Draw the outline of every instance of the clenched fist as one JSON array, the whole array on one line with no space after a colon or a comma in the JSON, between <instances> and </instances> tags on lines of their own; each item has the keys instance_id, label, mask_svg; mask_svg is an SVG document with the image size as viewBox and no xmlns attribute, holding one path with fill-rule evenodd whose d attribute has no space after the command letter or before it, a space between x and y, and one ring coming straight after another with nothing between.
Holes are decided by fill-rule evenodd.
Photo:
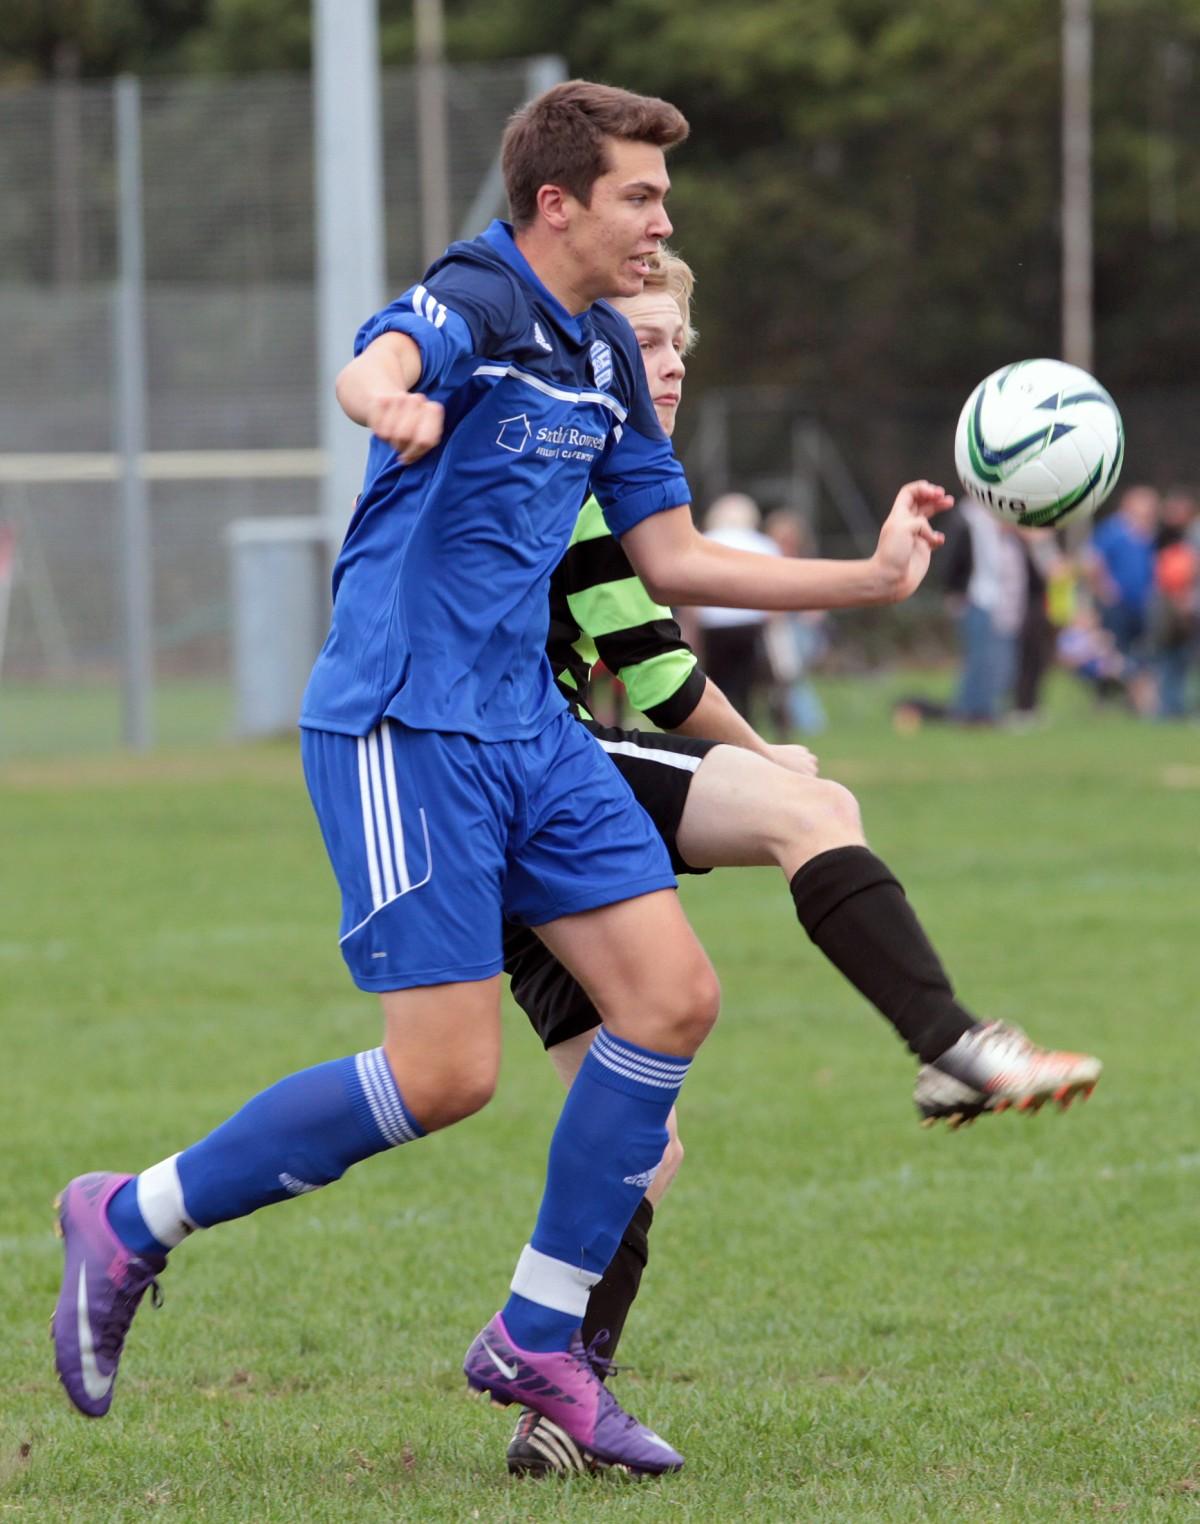
<instances>
[{"instance_id":1,"label":"clenched fist","mask_svg":"<svg viewBox=\"0 0 1200 1524\"><path fill-rule=\"evenodd\" d=\"M365 424L379 439L393 446L404 464L412 464L440 443L444 425L444 408L418 392L399 391L380 394L373 398L367 408Z\"/></svg>"}]
</instances>

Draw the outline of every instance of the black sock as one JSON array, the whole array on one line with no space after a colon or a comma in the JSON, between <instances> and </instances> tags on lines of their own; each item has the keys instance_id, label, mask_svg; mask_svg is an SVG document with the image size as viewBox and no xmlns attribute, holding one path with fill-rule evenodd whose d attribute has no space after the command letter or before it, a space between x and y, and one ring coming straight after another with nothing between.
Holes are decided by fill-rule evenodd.
<instances>
[{"instance_id":1,"label":"black sock","mask_svg":"<svg viewBox=\"0 0 1200 1524\"><path fill-rule=\"evenodd\" d=\"M582 1327L582 1336L586 1346L599 1331L608 1330L609 1339L596 1350L605 1360L613 1357L631 1306L637 1295L642 1275L648 1260L648 1235L653 1219L653 1206L643 1196L603 1277L592 1289Z\"/></svg>"},{"instance_id":2,"label":"black sock","mask_svg":"<svg viewBox=\"0 0 1200 1524\"><path fill-rule=\"evenodd\" d=\"M890 1022L913 1053L924 1063L931 1063L978 1023L955 999L949 979L900 885L883 862L864 846L845 846L820 853L797 871L790 884L799 920L814 943L841 972Z\"/></svg>"}]
</instances>

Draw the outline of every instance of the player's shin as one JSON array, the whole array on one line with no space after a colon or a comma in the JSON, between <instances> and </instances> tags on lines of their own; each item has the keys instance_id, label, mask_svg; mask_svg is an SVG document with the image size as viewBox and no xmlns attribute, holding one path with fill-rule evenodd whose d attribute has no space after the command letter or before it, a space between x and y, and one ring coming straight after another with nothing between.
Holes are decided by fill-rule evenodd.
<instances>
[{"instance_id":1,"label":"player's shin","mask_svg":"<svg viewBox=\"0 0 1200 1524\"><path fill-rule=\"evenodd\" d=\"M531 1350L565 1349L584 1316L590 1290L606 1271L662 1157L667 1140L667 1120L691 1060L654 1053L616 1037L602 1027L571 1087L551 1143L546 1190L532 1240L522 1255L502 1317L515 1343Z\"/></svg>"},{"instance_id":2,"label":"player's shin","mask_svg":"<svg viewBox=\"0 0 1200 1524\"><path fill-rule=\"evenodd\" d=\"M382 1047L295 1073L260 1093L200 1142L133 1178L117 1192L108 1208L109 1223L124 1245L138 1254L161 1254L175 1246L194 1229L228 1221L293 1196L309 1193L339 1178L352 1165L379 1152L423 1136L423 1129L408 1112Z\"/></svg>"},{"instance_id":3,"label":"player's shin","mask_svg":"<svg viewBox=\"0 0 1200 1524\"><path fill-rule=\"evenodd\" d=\"M889 1020L909 1048L923 1063L932 1063L979 1023L956 1001L948 976L901 887L885 864L865 846L852 845L821 852L801 867L790 882L798 917L811 939L848 980Z\"/></svg>"}]
</instances>

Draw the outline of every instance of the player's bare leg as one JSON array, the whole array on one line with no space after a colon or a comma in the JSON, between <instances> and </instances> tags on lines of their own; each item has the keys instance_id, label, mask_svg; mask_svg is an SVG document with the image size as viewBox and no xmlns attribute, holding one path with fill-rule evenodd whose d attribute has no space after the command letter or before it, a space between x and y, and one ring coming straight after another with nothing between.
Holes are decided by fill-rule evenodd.
<instances>
[{"instance_id":1,"label":"player's bare leg","mask_svg":"<svg viewBox=\"0 0 1200 1524\"><path fill-rule=\"evenodd\" d=\"M1021 1034L1000 1023L979 1023L956 1001L949 979L895 878L867 847L857 804L849 790L834 782L789 771L738 747L720 746L707 755L695 773L676 839L684 859L696 867L777 864L788 879L800 920L816 945L893 1025L922 1065L913 1099L925 1126L944 1119L952 1127L986 1112L1010 1109L1033 1113L1052 1098L1065 1108L1076 1095L1090 1095L1101 1073L1101 1062L1090 1055L1040 1049Z\"/></svg>"},{"instance_id":2,"label":"player's bare leg","mask_svg":"<svg viewBox=\"0 0 1200 1524\"><path fill-rule=\"evenodd\" d=\"M437 1131L479 1111L492 1098L499 1072L501 1050L500 977L483 980L388 992L380 996L384 1020L384 1049L393 1074L403 1076L406 1107L426 1132Z\"/></svg>"}]
</instances>

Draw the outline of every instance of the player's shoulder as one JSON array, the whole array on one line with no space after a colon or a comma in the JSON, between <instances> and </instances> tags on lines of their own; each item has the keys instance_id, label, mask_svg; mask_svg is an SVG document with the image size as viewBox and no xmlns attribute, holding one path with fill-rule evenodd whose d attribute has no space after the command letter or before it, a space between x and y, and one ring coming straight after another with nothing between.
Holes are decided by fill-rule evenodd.
<instances>
[{"instance_id":1,"label":"player's shoulder","mask_svg":"<svg viewBox=\"0 0 1200 1524\"><path fill-rule=\"evenodd\" d=\"M636 334L627 318L609 303L603 300L597 300L590 309L591 323L596 336L611 344L615 350L640 364Z\"/></svg>"},{"instance_id":2,"label":"player's shoulder","mask_svg":"<svg viewBox=\"0 0 1200 1524\"><path fill-rule=\"evenodd\" d=\"M522 296L522 284L514 271L482 238L454 242L426 271L421 283L435 293L473 294L493 302L499 295L512 305Z\"/></svg>"}]
</instances>

